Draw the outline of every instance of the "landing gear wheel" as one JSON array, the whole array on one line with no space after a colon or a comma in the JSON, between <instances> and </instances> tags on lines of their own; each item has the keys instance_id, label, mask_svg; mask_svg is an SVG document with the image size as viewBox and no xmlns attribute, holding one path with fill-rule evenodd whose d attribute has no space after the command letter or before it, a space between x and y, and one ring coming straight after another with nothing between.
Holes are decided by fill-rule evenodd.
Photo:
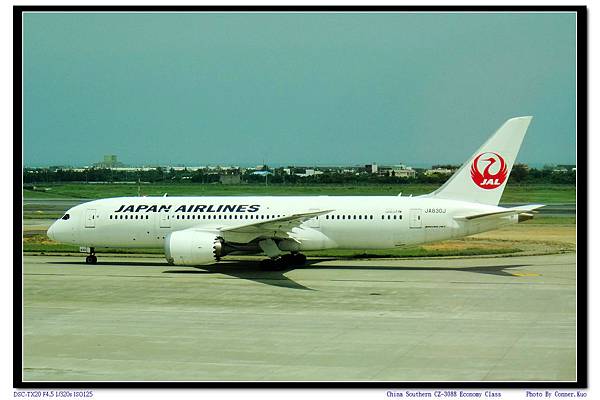
<instances>
[{"instance_id":1,"label":"landing gear wheel","mask_svg":"<svg viewBox=\"0 0 600 400\"><path fill-rule=\"evenodd\" d=\"M97 262L97 257L94 255L90 255L86 256L86 263L89 264L96 264Z\"/></svg>"},{"instance_id":2,"label":"landing gear wheel","mask_svg":"<svg viewBox=\"0 0 600 400\"><path fill-rule=\"evenodd\" d=\"M285 268L289 265L283 257L280 257L275 259L269 258L262 260L260 264L261 264L262 269L266 270L275 271L286 269Z\"/></svg>"},{"instance_id":3,"label":"landing gear wheel","mask_svg":"<svg viewBox=\"0 0 600 400\"><path fill-rule=\"evenodd\" d=\"M89 264L96 264L97 262L97 258L95 255L95 249L96 248L92 247L90 249L90 253L87 257L86 255L86 263Z\"/></svg>"},{"instance_id":4,"label":"landing gear wheel","mask_svg":"<svg viewBox=\"0 0 600 400\"><path fill-rule=\"evenodd\" d=\"M305 255L300 253L294 253L291 255L292 259L292 264L301 266L306 264L306 261L307 259Z\"/></svg>"},{"instance_id":5,"label":"landing gear wheel","mask_svg":"<svg viewBox=\"0 0 600 400\"><path fill-rule=\"evenodd\" d=\"M295 266L303 266L306 262L306 256L300 253L293 253L282 256L282 259L286 259L285 260L288 265Z\"/></svg>"}]
</instances>

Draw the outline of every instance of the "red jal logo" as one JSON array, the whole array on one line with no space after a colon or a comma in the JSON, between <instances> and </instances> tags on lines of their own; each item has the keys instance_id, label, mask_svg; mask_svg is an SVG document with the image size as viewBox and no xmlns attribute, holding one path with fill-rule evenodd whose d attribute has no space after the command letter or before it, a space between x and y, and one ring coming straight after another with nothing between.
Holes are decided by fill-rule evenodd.
<instances>
[{"instance_id":1,"label":"red jal logo","mask_svg":"<svg viewBox=\"0 0 600 400\"><path fill-rule=\"evenodd\" d=\"M475 184L482 188L487 190L496 188L503 184L508 175L505 161L498 153L492 152L486 152L478 155L473 161L471 168L471 177ZM481 172L480 163L483 168L483 172ZM487 158L481 158L485 156ZM496 172L491 172L492 170Z\"/></svg>"}]
</instances>

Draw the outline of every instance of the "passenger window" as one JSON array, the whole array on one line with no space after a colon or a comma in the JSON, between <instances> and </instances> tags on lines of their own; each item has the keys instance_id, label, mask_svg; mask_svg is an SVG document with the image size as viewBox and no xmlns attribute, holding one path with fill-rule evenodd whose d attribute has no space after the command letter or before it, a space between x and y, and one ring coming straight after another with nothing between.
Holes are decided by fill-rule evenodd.
<instances>
[{"instance_id":1,"label":"passenger window","mask_svg":"<svg viewBox=\"0 0 600 400\"><path fill-rule=\"evenodd\" d=\"M390 215L388 215L387 218L389 221L391 219Z\"/></svg>"},{"instance_id":2,"label":"passenger window","mask_svg":"<svg viewBox=\"0 0 600 400\"><path fill-rule=\"evenodd\" d=\"M112 219L113 216L111 215L110 214L109 219ZM63 218L64 218L64 217L63 216Z\"/></svg>"}]
</instances>

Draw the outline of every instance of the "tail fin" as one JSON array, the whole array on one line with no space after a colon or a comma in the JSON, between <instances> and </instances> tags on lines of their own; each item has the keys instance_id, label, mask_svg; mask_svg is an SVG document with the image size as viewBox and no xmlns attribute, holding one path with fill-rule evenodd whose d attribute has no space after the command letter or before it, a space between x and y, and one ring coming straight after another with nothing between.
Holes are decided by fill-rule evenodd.
<instances>
[{"instance_id":1,"label":"tail fin","mask_svg":"<svg viewBox=\"0 0 600 400\"><path fill-rule=\"evenodd\" d=\"M469 159L440 188L428 195L430 197L466 201L492 205L498 205L523 139L532 118L531 116L525 116L508 119Z\"/></svg>"}]
</instances>

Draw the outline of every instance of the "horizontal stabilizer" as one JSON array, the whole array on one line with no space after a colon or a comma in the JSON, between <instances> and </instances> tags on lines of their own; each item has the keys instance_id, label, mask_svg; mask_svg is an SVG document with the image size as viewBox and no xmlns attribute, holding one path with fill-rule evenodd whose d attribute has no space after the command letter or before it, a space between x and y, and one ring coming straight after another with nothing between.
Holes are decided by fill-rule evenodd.
<instances>
[{"instance_id":1,"label":"horizontal stabilizer","mask_svg":"<svg viewBox=\"0 0 600 400\"><path fill-rule=\"evenodd\" d=\"M454 217L454 219L459 220L468 221L473 220L495 218L507 216L516 215L523 213L530 213L539 208L543 207L544 205L539 204L530 205L520 206L514 207L492 212L472 214Z\"/></svg>"}]
</instances>

